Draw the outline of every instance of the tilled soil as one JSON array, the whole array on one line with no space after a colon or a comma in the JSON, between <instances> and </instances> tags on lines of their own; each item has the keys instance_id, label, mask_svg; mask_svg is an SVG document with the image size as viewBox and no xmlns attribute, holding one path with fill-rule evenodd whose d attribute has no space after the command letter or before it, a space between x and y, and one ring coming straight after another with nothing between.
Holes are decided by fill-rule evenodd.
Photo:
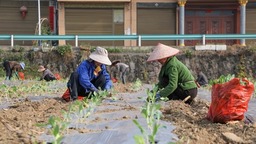
<instances>
[{"instance_id":1,"label":"tilled soil","mask_svg":"<svg viewBox=\"0 0 256 144\"><path fill-rule=\"evenodd\" d=\"M170 101L166 103L162 110L164 114L164 120L172 122L177 127L174 131L179 137L181 143L200 144L209 144L224 143L222 144L229 143L252 143L252 144L256 143L256 125L250 124L246 124L242 121L231 122L227 124L213 123L206 119L208 111L209 106L209 102L202 100L198 100L190 106L180 101ZM227 133L234 134L242 139L236 140L231 139L235 137L227 137L223 136Z\"/></svg>"},{"instance_id":2,"label":"tilled soil","mask_svg":"<svg viewBox=\"0 0 256 144\"><path fill-rule=\"evenodd\" d=\"M252 124L246 124L242 121L232 124L225 124L213 123L207 120L206 117L208 110L209 106L209 102L199 99L191 105L188 105L180 101L170 101L163 103L162 108L163 115L162 119L170 122L177 127L176 128L173 133L175 133L179 138L178 143L196 144L237 143L249 143L253 144L256 143L256 126ZM66 110L70 104L64 101L59 97L55 97L53 98L48 98L38 101L33 101L29 99L25 99L25 101L19 101L15 103L8 108L2 109L0 111L0 144L26 144L43 143L36 138L44 133L48 133L45 128L36 126L39 123L46 123L51 115L62 117L62 110ZM116 94L121 93L129 93L134 92L130 88L131 84L124 85L115 83L115 88ZM236 140L230 140L229 141L230 137L223 137L228 132L236 135L242 139ZM61 92L56 95L61 95L65 92Z\"/></svg>"}]
</instances>

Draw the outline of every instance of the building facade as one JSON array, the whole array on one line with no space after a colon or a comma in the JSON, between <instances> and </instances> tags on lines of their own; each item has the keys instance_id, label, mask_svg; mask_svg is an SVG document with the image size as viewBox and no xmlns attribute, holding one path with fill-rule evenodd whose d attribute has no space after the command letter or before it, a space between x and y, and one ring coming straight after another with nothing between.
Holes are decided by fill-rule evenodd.
<instances>
[{"instance_id":1,"label":"building facade","mask_svg":"<svg viewBox=\"0 0 256 144\"><path fill-rule=\"evenodd\" d=\"M38 29L39 16L38 18L38 2L35 0L0 0L0 34L6 34L10 35L11 34L38 34L39 30ZM52 25L51 30L48 31L53 31L54 15L53 1L45 0L40 0L40 13L42 25L48 25L48 24ZM15 45L25 45L29 46L33 45L34 41L15 41ZM9 41L0 41L0 45L11 45ZM47 29L43 29L42 32L44 33Z\"/></svg>"},{"instance_id":2,"label":"building facade","mask_svg":"<svg viewBox=\"0 0 256 144\"><path fill-rule=\"evenodd\" d=\"M256 17L256 0L168 0L49 0L41 0L41 15L48 18L52 34L67 35L138 35L171 34L249 34L256 33L256 20L253 18ZM0 29L0 34L34 34L37 22L37 2L31 0L17 1L13 6L14 0L7 1L0 0L0 18L1 22ZM189 46L203 43L199 40L166 40L164 41L142 41L141 46L150 46L155 45L159 42L169 45ZM84 44L108 46L137 46L137 40L125 40L123 41L81 41L80 44ZM210 40L205 43L223 44L224 43L228 45L237 44L243 45L254 42L254 40ZM22 17L22 13L18 11L23 5L27 6L28 10L25 18ZM59 45L69 44L74 45L75 41L68 41L60 40ZM30 42L19 42L26 45Z\"/></svg>"}]
</instances>

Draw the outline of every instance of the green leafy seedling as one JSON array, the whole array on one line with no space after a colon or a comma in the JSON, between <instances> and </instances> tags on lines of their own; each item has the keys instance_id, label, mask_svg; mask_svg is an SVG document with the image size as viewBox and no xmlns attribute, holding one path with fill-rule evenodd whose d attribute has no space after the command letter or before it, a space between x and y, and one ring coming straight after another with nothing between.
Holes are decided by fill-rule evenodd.
<instances>
[{"instance_id":1,"label":"green leafy seedling","mask_svg":"<svg viewBox=\"0 0 256 144\"><path fill-rule=\"evenodd\" d=\"M144 129L135 118L133 121L138 128L139 128L141 133L144 136L134 136L134 137L136 144L144 144L146 143L155 144L156 141L155 140L156 135L160 127L162 127L160 123L159 122L162 114L160 110L161 107L159 103L156 103L155 96L156 98L156 93L158 89L159 88L155 85L152 90L147 89L147 93L148 97L146 102L141 111L142 116L146 119L147 127L147 129ZM150 133L147 132L148 129ZM144 138L144 140L141 139Z\"/></svg>"},{"instance_id":2,"label":"green leafy seedling","mask_svg":"<svg viewBox=\"0 0 256 144\"><path fill-rule=\"evenodd\" d=\"M50 126L50 132L54 137L54 141L53 139L52 144L60 144L63 138L64 138L62 134L62 130L63 131L68 127L69 123L65 122L63 122L60 118L53 116L52 116L48 119L48 123L44 124L37 124L37 126L43 127Z\"/></svg>"}]
</instances>

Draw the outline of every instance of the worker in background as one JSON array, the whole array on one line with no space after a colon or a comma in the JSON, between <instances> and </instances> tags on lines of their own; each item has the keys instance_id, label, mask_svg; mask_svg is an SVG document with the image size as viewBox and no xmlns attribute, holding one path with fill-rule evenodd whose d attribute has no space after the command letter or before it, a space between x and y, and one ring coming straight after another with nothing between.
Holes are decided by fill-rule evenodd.
<instances>
[{"instance_id":1,"label":"worker in background","mask_svg":"<svg viewBox=\"0 0 256 144\"><path fill-rule=\"evenodd\" d=\"M118 60L117 60L115 61L114 61L110 67L111 67L111 70L113 70L115 74L114 73L114 77L115 79L117 74L118 74L123 84L127 83L126 82L127 73L129 72L129 66L127 64L123 63Z\"/></svg>"},{"instance_id":2,"label":"worker in background","mask_svg":"<svg viewBox=\"0 0 256 144\"><path fill-rule=\"evenodd\" d=\"M197 77L196 82L198 83L198 87L204 86L203 87L208 85L208 79L206 75L199 69L197 69Z\"/></svg>"},{"instance_id":3,"label":"worker in background","mask_svg":"<svg viewBox=\"0 0 256 144\"><path fill-rule=\"evenodd\" d=\"M54 74L46 67L42 65L40 65L38 71L39 72L43 73L42 74L41 79L40 77L40 82L42 80L51 81L56 80L56 78Z\"/></svg>"},{"instance_id":4,"label":"worker in background","mask_svg":"<svg viewBox=\"0 0 256 144\"><path fill-rule=\"evenodd\" d=\"M19 78L20 80L18 73L20 71L24 70L25 66L25 63L24 62L10 61L5 60L3 63L3 66L6 73L6 77L5 80L11 80L13 72L14 72L18 80Z\"/></svg>"}]
</instances>

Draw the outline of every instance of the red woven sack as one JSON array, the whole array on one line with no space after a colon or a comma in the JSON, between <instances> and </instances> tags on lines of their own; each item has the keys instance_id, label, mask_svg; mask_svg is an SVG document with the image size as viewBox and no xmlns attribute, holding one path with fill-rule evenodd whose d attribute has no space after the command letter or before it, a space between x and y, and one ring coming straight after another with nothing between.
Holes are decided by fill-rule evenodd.
<instances>
[{"instance_id":1,"label":"red woven sack","mask_svg":"<svg viewBox=\"0 0 256 144\"><path fill-rule=\"evenodd\" d=\"M207 117L210 121L220 123L226 123L230 121L238 120L242 120L244 117L244 113L247 111L248 107L248 103L252 95L254 90L254 86L251 82L246 79L242 79L241 82L243 82L243 84L240 83L240 79L239 78L235 78L231 80L230 81L223 84L216 84L212 86L212 90L211 97L212 98L210 107L208 112Z\"/></svg>"},{"instance_id":2,"label":"red woven sack","mask_svg":"<svg viewBox=\"0 0 256 144\"><path fill-rule=\"evenodd\" d=\"M70 100L70 94L69 89L67 89L62 96L63 99L67 102L71 101ZM78 96L78 100L83 100L84 97L82 96Z\"/></svg>"}]
</instances>

